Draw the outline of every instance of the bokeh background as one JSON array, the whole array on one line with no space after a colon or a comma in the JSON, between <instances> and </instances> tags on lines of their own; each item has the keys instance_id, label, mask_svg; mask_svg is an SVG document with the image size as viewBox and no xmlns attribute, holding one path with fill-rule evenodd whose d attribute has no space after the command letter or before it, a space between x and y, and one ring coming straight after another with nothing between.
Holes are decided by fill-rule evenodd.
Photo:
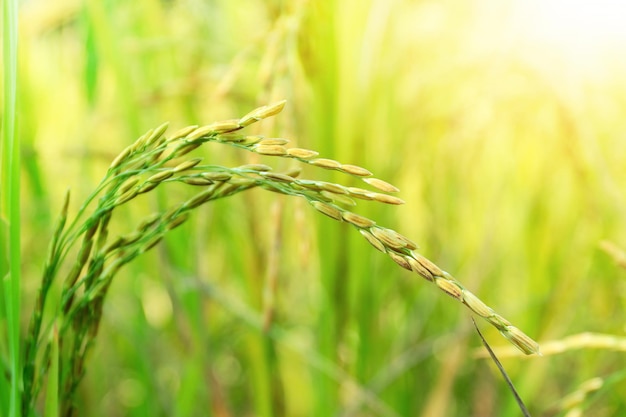
<instances>
[{"instance_id":1,"label":"bokeh background","mask_svg":"<svg viewBox=\"0 0 626 417\"><path fill-rule=\"evenodd\" d=\"M19 52L19 132L23 148L24 329L38 286L52 225L67 187L72 191L71 215L103 176L113 157L145 131L169 119L173 128L242 116L255 107L285 98L289 103L281 115L250 127L248 132L288 138L296 146L318 150L322 156L365 167L401 189L402 207L360 203L356 211L417 241L421 252L456 277L492 307L541 343L587 332L607 334L616 342L603 349L566 343L562 353L540 357L501 357L505 368L534 416L577 415L576 401L565 402L591 379L597 385L581 404L586 415L611 416L626 414L624 346L625 272L600 243L626 248L626 32L623 26L626 11L616 2L481 0L237 0L33 0L21 2ZM371 248L353 229L317 214L305 202L257 189L205 206L161 245L121 271L110 290L100 334L78 397L82 416L518 416L520 411L492 362L476 355L483 350L466 309ZM176 183L131 203L112 225L121 232L130 231L149 213L183 199L191 192ZM226 166L259 161L284 169L287 163L212 145L198 152L207 162ZM348 183L341 175L305 168L301 176ZM478 322L493 348L508 345L493 329Z\"/></svg>"}]
</instances>

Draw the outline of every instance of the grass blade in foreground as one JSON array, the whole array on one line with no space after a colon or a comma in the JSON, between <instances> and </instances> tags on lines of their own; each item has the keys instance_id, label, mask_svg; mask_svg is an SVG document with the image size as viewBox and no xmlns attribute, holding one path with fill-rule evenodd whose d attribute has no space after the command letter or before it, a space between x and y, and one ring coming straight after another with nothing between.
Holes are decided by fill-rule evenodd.
<instances>
[{"instance_id":1,"label":"grass blade in foreground","mask_svg":"<svg viewBox=\"0 0 626 417\"><path fill-rule=\"evenodd\" d=\"M2 215L6 215L8 222L8 279L0 275L0 285L5 286L0 293L4 296L2 303L6 309L10 378L10 397L7 405L3 402L1 411L12 417L19 417L21 409L20 401L21 375L20 340L20 284L21 276L20 229L21 225L20 216L20 149L19 140L16 134L17 62L17 0L6 0L3 5L3 79L4 95L3 99L1 180L2 186Z\"/></svg>"},{"instance_id":2,"label":"grass blade in foreground","mask_svg":"<svg viewBox=\"0 0 626 417\"><path fill-rule=\"evenodd\" d=\"M500 362L483 336L473 318L472 317L472 321L477 332L483 344L487 350L489 354L501 373L513 395L522 413L526 417L530 417L530 414L522 400L505 370Z\"/></svg>"}]
</instances>

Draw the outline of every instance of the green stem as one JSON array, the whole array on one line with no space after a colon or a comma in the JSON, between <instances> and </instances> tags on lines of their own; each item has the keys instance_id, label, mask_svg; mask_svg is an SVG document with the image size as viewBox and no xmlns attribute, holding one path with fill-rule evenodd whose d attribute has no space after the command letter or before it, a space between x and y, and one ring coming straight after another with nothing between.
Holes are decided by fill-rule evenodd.
<instances>
[{"instance_id":1,"label":"green stem","mask_svg":"<svg viewBox=\"0 0 626 417\"><path fill-rule=\"evenodd\" d=\"M22 379L20 352L20 267L21 263L20 244L20 153L19 140L16 134L17 60L17 0L5 0L3 10L3 39L4 81L3 154L3 170L4 178L8 184L8 190L5 194L4 202L4 210L8 211L9 227L9 278L5 282L4 294L7 320L11 376L10 397L8 415L12 417L17 417L21 415L21 395Z\"/></svg>"}]
</instances>

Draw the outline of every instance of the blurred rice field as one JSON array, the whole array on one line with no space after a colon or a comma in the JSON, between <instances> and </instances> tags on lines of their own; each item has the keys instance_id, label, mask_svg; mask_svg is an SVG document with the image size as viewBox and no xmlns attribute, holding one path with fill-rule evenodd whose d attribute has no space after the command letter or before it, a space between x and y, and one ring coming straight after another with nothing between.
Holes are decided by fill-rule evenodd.
<instances>
[{"instance_id":1,"label":"blurred rice field","mask_svg":"<svg viewBox=\"0 0 626 417\"><path fill-rule=\"evenodd\" d=\"M242 116L255 107L287 98L284 113L247 129L252 133L289 138L295 146L318 150L322 156L365 167L400 188L405 205L398 207L360 203L356 211L417 241L421 252L451 273L507 319L541 343L588 332L610 335L608 346L565 344L561 352L540 357L502 356L502 362L533 416L574 416L580 406L586 416L626 416L625 346L626 269L600 245L626 250L626 45L613 35L610 48L585 44L570 34L570 45L532 31L536 10L513 1L305 0L139 0L22 1L19 20L18 111L22 156L23 329L30 317L53 225L67 187L72 189L72 214L105 173L113 157L145 131L169 119L172 129ZM110 290L100 334L79 393L81 416L519 416L520 410L492 362L478 355L484 351L465 308L371 248L353 229L319 215L304 202L257 189L206 206L158 247L121 271ZM128 232L146 215L190 193L175 184L128 206L113 228ZM197 153L208 163L230 165L261 162L286 169L285 162L213 145ZM493 349L509 345L496 331L478 322ZM598 384L579 402L565 400L593 377ZM340 175L304 168L302 176L344 182ZM576 36L589 40L582 23Z\"/></svg>"}]
</instances>

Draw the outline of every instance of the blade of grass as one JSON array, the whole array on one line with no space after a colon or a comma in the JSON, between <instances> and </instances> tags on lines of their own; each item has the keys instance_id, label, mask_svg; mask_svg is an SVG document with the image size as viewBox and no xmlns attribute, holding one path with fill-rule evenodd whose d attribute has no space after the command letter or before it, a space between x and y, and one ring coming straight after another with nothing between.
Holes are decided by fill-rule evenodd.
<instances>
[{"instance_id":1,"label":"blade of grass","mask_svg":"<svg viewBox=\"0 0 626 417\"><path fill-rule=\"evenodd\" d=\"M531 416L529 412L515 388L507 373L489 345L483 336L473 318L472 319L473 324L478 334L481 339L483 344L489 353L492 359L498 368L507 384L513 394L516 401L519 407L522 412L523 416L527 417Z\"/></svg>"},{"instance_id":2,"label":"blade of grass","mask_svg":"<svg viewBox=\"0 0 626 417\"><path fill-rule=\"evenodd\" d=\"M5 220L0 218L0 269L0 302L0 379L0 416L4 416L8 415L9 397L10 388L9 386L10 364L6 361L8 348L5 336L5 318L6 314L5 303L5 295L3 282L8 268L8 262L3 256L8 253L8 248L6 248L6 233L8 229Z\"/></svg>"},{"instance_id":3,"label":"blade of grass","mask_svg":"<svg viewBox=\"0 0 626 417\"><path fill-rule=\"evenodd\" d=\"M6 359L8 355L8 342L5 337L6 333L6 306L5 308L6 301L4 283L5 278L8 274L9 265L8 260L9 249L8 244L8 224L4 217L4 209L0 215L0 357L1 361L0 374L0 416L8 416L9 396L10 389L8 379L11 371L10 365ZM2 183L2 195L5 194L4 180Z\"/></svg>"},{"instance_id":4,"label":"blade of grass","mask_svg":"<svg viewBox=\"0 0 626 417\"><path fill-rule=\"evenodd\" d=\"M10 397L8 409L8 416L17 417L21 415L21 399L20 394L21 380L19 327L20 319L20 214L20 157L19 140L15 134L16 124L17 49L17 0L8 0L3 3L3 82L4 86L3 107L2 158L2 166L3 184L7 184L8 189L3 189L2 210L9 223L8 237L9 241L9 275L7 280L2 280L5 287L3 292L6 311L11 376Z\"/></svg>"}]
</instances>

